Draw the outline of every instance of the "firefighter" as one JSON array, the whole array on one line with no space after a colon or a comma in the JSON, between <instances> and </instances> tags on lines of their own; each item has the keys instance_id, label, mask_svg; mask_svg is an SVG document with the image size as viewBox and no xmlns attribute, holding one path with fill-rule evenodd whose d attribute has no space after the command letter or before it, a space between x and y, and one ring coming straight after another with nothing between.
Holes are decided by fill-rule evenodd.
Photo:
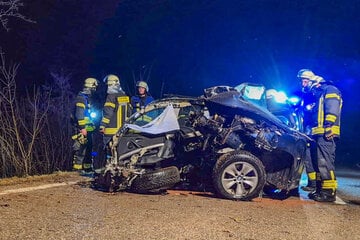
<instances>
[{"instance_id":1,"label":"firefighter","mask_svg":"<svg viewBox=\"0 0 360 240\"><path fill-rule=\"evenodd\" d=\"M112 137L117 131L118 129L122 127L127 118L131 113L131 108L129 98L122 89L120 83L120 79L116 75L110 74L103 79L107 86L107 95L105 103L103 109L103 117L100 124L100 132L103 133L103 140L105 147Z\"/></svg>"},{"instance_id":2,"label":"firefighter","mask_svg":"<svg viewBox=\"0 0 360 240\"><path fill-rule=\"evenodd\" d=\"M144 81L138 81L136 84L137 89L137 93L136 95L131 97L131 105L133 109L133 113L137 112L141 112L145 107L147 105L155 99L149 94L149 89L148 84Z\"/></svg>"},{"instance_id":3,"label":"firefighter","mask_svg":"<svg viewBox=\"0 0 360 240\"><path fill-rule=\"evenodd\" d=\"M73 170L79 171L83 170L86 172L92 171L92 134L95 129L95 125L91 118L92 105L91 104L91 97L96 90L98 85L98 81L94 78L85 78L83 90L79 92L76 98L75 103L74 110L72 116L75 134L71 137L74 141L73 148Z\"/></svg>"},{"instance_id":4,"label":"firefighter","mask_svg":"<svg viewBox=\"0 0 360 240\"><path fill-rule=\"evenodd\" d=\"M315 177L321 184L317 184L315 191L310 193L308 198L321 202L334 202L336 199L337 182L335 174L335 158L336 142L340 136L340 123L342 104L343 102L341 92L330 81L326 81L320 76L316 76L310 69L303 69L298 72L298 78L301 79L302 88L303 92L313 94L315 101L315 103L311 112L311 135L315 142L311 144L310 148L311 158L314 165Z\"/></svg>"}]
</instances>

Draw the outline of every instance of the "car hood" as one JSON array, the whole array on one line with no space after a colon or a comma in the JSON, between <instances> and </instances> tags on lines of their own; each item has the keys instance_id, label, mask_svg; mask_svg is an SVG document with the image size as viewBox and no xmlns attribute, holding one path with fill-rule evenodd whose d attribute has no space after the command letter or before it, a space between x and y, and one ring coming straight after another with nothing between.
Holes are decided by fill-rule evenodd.
<instances>
[{"instance_id":1,"label":"car hood","mask_svg":"<svg viewBox=\"0 0 360 240\"><path fill-rule=\"evenodd\" d=\"M231 91L227 92L224 92L204 99L211 115L217 114L222 116L226 118L227 120L232 121L235 115L245 116L266 122L275 125L283 130L289 132L294 131L283 123L274 115L266 109L256 105L250 102L243 100L240 93L236 91Z\"/></svg>"}]
</instances>

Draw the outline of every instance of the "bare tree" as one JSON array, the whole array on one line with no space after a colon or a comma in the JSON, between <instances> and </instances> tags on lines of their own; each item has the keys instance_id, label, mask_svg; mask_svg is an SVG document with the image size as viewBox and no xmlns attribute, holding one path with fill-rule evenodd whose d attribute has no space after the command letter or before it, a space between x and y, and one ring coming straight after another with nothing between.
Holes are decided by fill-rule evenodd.
<instances>
[{"instance_id":1,"label":"bare tree","mask_svg":"<svg viewBox=\"0 0 360 240\"><path fill-rule=\"evenodd\" d=\"M0 144L2 153L0 154L2 164L1 168L1 172L3 176L19 175L17 176L28 175L34 173L33 165L34 161L34 150L43 127L50 107L50 101L49 94L43 94L35 87L33 93L21 98L17 98L16 84L15 80L19 64L6 65L4 54L0 52L0 83L1 87L0 94L0 120L2 124L0 127Z\"/></svg>"},{"instance_id":2,"label":"bare tree","mask_svg":"<svg viewBox=\"0 0 360 240\"><path fill-rule=\"evenodd\" d=\"M20 12L20 7L24 6L24 4L22 0L9 0L5 1L3 0L1 1L0 2L0 21L3 28L7 31L11 30L10 29L8 25L10 17L11 18L15 18L28 22L35 22L22 14Z\"/></svg>"},{"instance_id":3,"label":"bare tree","mask_svg":"<svg viewBox=\"0 0 360 240\"><path fill-rule=\"evenodd\" d=\"M41 172L50 172L57 170L69 169L71 166L72 151L71 147L72 143L71 139L72 131L72 125L70 116L72 112L74 98L74 94L71 90L70 81L71 75L62 70L56 71L54 70L50 72L53 81L43 87L43 91L50 93L50 105L46 120L44 123L44 128L39 139L39 143L36 150L37 159L43 159L42 164L38 167L44 167L38 170Z\"/></svg>"}]
</instances>

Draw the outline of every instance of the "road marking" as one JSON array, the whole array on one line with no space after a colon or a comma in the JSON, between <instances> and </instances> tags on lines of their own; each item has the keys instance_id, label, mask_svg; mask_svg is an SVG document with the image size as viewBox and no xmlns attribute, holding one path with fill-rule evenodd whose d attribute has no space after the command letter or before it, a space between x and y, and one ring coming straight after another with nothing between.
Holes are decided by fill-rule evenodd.
<instances>
[{"instance_id":1,"label":"road marking","mask_svg":"<svg viewBox=\"0 0 360 240\"><path fill-rule=\"evenodd\" d=\"M335 204L344 205L348 204L347 203L343 201L340 197L336 196L336 199Z\"/></svg>"},{"instance_id":2,"label":"road marking","mask_svg":"<svg viewBox=\"0 0 360 240\"><path fill-rule=\"evenodd\" d=\"M0 192L0 196L3 195L5 195L13 193L20 193L32 191L46 189L56 187L69 185L73 185L79 183L76 181L72 182L65 182L59 183L47 184L34 187L28 187L15 189L11 189Z\"/></svg>"}]
</instances>

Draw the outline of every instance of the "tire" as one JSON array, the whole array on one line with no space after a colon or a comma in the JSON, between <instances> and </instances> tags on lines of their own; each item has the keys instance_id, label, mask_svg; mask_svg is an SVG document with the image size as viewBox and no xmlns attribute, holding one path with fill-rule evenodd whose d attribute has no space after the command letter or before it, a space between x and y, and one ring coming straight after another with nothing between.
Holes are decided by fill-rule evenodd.
<instances>
[{"instance_id":1,"label":"tire","mask_svg":"<svg viewBox=\"0 0 360 240\"><path fill-rule=\"evenodd\" d=\"M213 170L213 182L216 192L219 196L227 199L248 201L254 198L258 197L264 186L266 178L265 169L262 163L258 158L246 151L237 152L239 153L227 155L218 159Z\"/></svg>"},{"instance_id":2,"label":"tire","mask_svg":"<svg viewBox=\"0 0 360 240\"><path fill-rule=\"evenodd\" d=\"M143 193L150 192L159 191L171 188L174 185L180 181L180 174L178 168L174 166L158 169L152 172L146 173L139 176L134 179L131 185L131 191L139 193Z\"/></svg>"}]
</instances>

